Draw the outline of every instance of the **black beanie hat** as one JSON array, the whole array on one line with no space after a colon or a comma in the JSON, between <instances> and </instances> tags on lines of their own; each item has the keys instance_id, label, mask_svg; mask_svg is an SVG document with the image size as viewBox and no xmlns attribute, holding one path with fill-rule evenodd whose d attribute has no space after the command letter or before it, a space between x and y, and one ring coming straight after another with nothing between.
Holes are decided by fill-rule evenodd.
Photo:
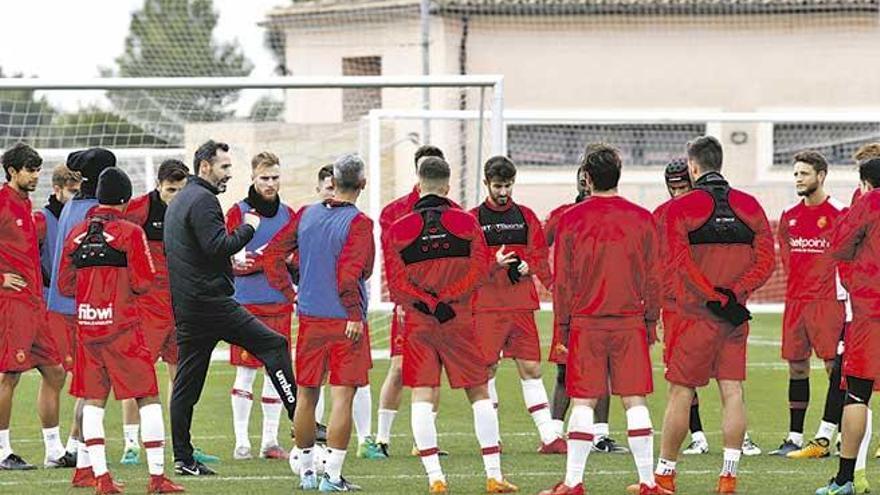
<instances>
[{"instance_id":1,"label":"black beanie hat","mask_svg":"<svg viewBox=\"0 0 880 495\"><path fill-rule=\"evenodd\" d=\"M91 148L70 153L67 158L67 165L70 170L81 173L82 177L81 192L81 196L86 197L94 197L97 189L97 184L98 178L104 170L116 166L116 156L110 151L103 148Z\"/></svg>"},{"instance_id":2,"label":"black beanie hat","mask_svg":"<svg viewBox=\"0 0 880 495\"><path fill-rule=\"evenodd\" d=\"M131 199L132 193L132 184L127 174L122 170L114 166L103 171L97 181L97 198L100 205L119 205L127 203Z\"/></svg>"}]
</instances>

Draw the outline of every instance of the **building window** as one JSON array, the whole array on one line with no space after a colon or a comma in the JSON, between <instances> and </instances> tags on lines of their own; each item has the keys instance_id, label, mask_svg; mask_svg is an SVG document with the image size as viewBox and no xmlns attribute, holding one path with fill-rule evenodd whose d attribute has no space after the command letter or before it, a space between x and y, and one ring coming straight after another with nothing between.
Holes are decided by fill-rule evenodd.
<instances>
[{"instance_id":1,"label":"building window","mask_svg":"<svg viewBox=\"0 0 880 495\"><path fill-rule=\"evenodd\" d=\"M686 142L706 133L706 124L601 124L553 125L512 124L507 126L508 154L518 165L547 167L558 166L570 167L578 164L587 143L602 142L612 144L620 150L624 164L628 166L665 166L671 158L685 156Z\"/></svg>"},{"instance_id":2,"label":"building window","mask_svg":"<svg viewBox=\"0 0 880 495\"><path fill-rule=\"evenodd\" d=\"M816 150L823 154L831 165L840 165L849 166L853 165L852 155L858 148L867 143L880 141L880 123L828 122L817 122L815 123L778 123L773 125L773 143L774 149L773 162L774 166L789 166L794 155L799 151L807 149Z\"/></svg>"},{"instance_id":3,"label":"building window","mask_svg":"<svg viewBox=\"0 0 880 495\"><path fill-rule=\"evenodd\" d=\"M343 88L343 121L351 121L356 120L367 114L370 110L382 107L381 88ZM343 57L342 62L342 72L344 76L381 76L381 56L367 56L365 57Z\"/></svg>"}]
</instances>

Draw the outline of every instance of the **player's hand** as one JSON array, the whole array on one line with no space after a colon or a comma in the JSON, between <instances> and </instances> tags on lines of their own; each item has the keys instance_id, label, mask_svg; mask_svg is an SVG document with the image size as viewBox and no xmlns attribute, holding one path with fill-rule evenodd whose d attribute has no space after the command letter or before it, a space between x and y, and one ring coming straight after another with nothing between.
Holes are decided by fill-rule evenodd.
<instances>
[{"instance_id":1,"label":"player's hand","mask_svg":"<svg viewBox=\"0 0 880 495\"><path fill-rule=\"evenodd\" d=\"M259 215L252 212L247 212L244 216L244 220L245 224L252 226L255 231L259 228L261 221Z\"/></svg>"},{"instance_id":2,"label":"player's hand","mask_svg":"<svg viewBox=\"0 0 880 495\"><path fill-rule=\"evenodd\" d=\"M3 282L2 287L5 289L12 290L16 292L21 292L21 290L27 287L27 283L22 277L17 274L13 273L3 273Z\"/></svg>"},{"instance_id":3,"label":"player's hand","mask_svg":"<svg viewBox=\"0 0 880 495\"><path fill-rule=\"evenodd\" d=\"M517 268L517 269L521 276L525 276L529 274L529 270L530 268L528 264L525 260L522 260L519 264Z\"/></svg>"},{"instance_id":4,"label":"player's hand","mask_svg":"<svg viewBox=\"0 0 880 495\"><path fill-rule=\"evenodd\" d=\"M255 262L255 258L250 255L250 253L247 253L244 259L234 259L233 266L234 269L239 272L248 272L252 270L254 266Z\"/></svg>"},{"instance_id":5,"label":"player's hand","mask_svg":"<svg viewBox=\"0 0 880 495\"><path fill-rule=\"evenodd\" d=\"M495 254L496 262L500 266L506 268L512 263L516 261L516 254L511 251L505 253L506 245L502 245L499 249Z\"/></svg>"},{"instance_id":6,"label":"player's hand","mask_svg":"<svg viewBox=\"0 0 880 495\"><path fill-rule=\"evenodd\" d=\"M346 326L345 333L346 337L354 342L358 342L361 338L363 334L364 330L364 325L363 321L347 321Z\"/></svg>"}]
</instances>

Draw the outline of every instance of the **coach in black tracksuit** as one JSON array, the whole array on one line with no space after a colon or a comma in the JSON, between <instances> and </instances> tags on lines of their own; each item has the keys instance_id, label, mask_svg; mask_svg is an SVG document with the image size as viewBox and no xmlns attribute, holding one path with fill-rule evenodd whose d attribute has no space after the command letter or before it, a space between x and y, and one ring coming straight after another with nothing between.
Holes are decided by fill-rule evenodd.
<instances>
[{"instance_id":1,"label":"coach in black tracksuit","mask_svg":"<svg viewBox=\"0 0 880 495\"><path fill-rule=\"evenodd\" d=\"M259 224L259 217L247 213L244 224L228 235L221 207L216 195L223 192L230 177L231 163L228 145L208 140L195 154L194 169L198 175L193 177L169 205L165 217L164 238L179 351L179 361L170 407L176 473L183 475L202 475L215 474L211 469L194 460L190 435L193 407L198 402L206 377L212 352L218 342L222 340L242 347L262 361L291 419L294 413L296 391L288 345L285 339L265 326L235 301L231 257L247 245Z\"/></svg>"}]
</instances>

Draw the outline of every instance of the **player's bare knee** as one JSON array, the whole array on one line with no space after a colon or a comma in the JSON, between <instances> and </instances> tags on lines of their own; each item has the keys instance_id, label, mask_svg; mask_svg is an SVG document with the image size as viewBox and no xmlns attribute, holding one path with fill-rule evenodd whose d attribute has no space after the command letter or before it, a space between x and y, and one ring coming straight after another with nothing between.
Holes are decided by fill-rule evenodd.
<instances>
[{"instance_id":1,"label":"player's bare knee","mask_svg":"<svg viewBox=\"0 0 880 495\"><path fill-rule=\"evenodd\" d=\"M146 406L156 404L160 404L160 401L158 395L154 395L156 396L151 396L139 398L135 399L137 404L140 409Z\"/></svg>"},{"instance_id":2,"label":"player's bare knee","mask_svg":"<svg viewBox=\"0 0 880 495\"><path fill-rule=\"evenodd\" d=\"M489 400L488 386L485 384L477 386L466 389L466 393L468 400L472 403L482 400Z\"/></svg>"},{"instance_id":3,"label":"player's bare knee","mask_svg":"<svg viewBox=\"0 0 880 495\"><path fill-rule=\"evenodd\" d=\"M50 387L54 390L59 390L63 387L66 376L66 373L61 365L40 367L38 369L46 386Z\"/></svg>"},{"instance_id":4,"label":"player's bare knee","mask_svg":"<svg viewBox=\"0 0 880 495\"><path fill-rule=\"evenodd\" d=\"M4 373L0 373L0 388L13 389L16 387L20 380L21 374L16 372L8 372Z\"/></svg>"},{"instance_id":5,"label":"player's bare knee","mask_svg":"<svg viewBox=\"0 0 880 495\"><path fill-rule=\"evenodd\" d=\"M810 360L800 360L798 361L789 361L789 372L790 378L795 380L804 379L808 378L810 373Z\"/></svg>"},{"instance_id":6,"label":"player's bare knee","mask_svg":"<svg viewBox=\"0 0 880 495\"><path fill-rule=\"evenodd\" d=\"M626 396L620 398L624 408L628 410L633 407L641 406L645 406L647 403L645 396Z\"/></svg>"},{"instance_id":7,"label":"player's bare knee","mask_svg":"<svg viewBox=\"0 0 880 495\"><path fill-rule=\"evenodd\" d=\"M743 393L742 382L727 380L719 380L718 383L721 397L722 405L728 405L743 404Z\"/></svg>"},{"instance_id":8,"label":"player's bare knee","mask_svg":"<svg viewBox=\"0 0 880 495\"><path fill-rule=\"evenodd\" d=\"M533 361L517 360L517 362L521 378L524 379L540 379L542 376L542 372L541 367L539 362Z\"/></svg>"}]
</instances>

